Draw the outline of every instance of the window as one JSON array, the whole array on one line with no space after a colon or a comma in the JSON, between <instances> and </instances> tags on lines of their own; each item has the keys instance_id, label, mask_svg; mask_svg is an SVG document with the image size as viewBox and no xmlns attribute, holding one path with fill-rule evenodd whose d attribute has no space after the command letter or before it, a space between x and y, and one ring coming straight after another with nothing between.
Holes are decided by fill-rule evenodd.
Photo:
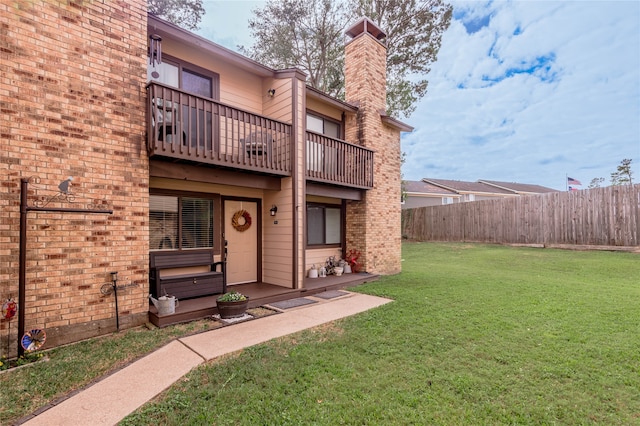
<instances>
[{"instance_id":1,"label":"window","mask_svg":"<svg viewBox=\"0 0 640 426\"><path fill-rule=\"evenodd\" d=\"M307 245L337 245L341 244L342 238L342 220L341 207L337 205L309 203L307 205Z\"/></svg>"},{"instance_id":2,"label":"window","mask_svg":"<svg viewBox=\"0 0 640 426\"><path fill-rule=\"evenodd\" d=\"M442 197L442 204L445 205L452 204L453 202L453 197Z\"/></svg>"},{"instance_id":3,"label":"window","mask_svg":"<svg viewBox=\"0 0 640 426\"><path fill-rule=\"evenodd\" d=\"M314 132L319 133L332 138L339 139L341 138L340 123L330 119L324 118L307 112L307 129Z\"/></svg>"},{"instance_id":4,"label":"window","mask_svg":"<svg viewBox=\"0 0 640 426\"><path fill-rule=\"evenodd\" d=\"M307 140L307 171L324 173L326 176L337 173L338 154L337 149L333 147L325 146L321 143L314 141ZM307 113L307 130L324 135L331 138L337 139L341 139L341 128L338 122L309 113Z\"/></svg>"},{"instance_id":5,"label":"window","mask_svg":"<svg viewBox=\"0 0 640 426\"><path fill-rule=\"evenodd\" d=\"M212 199L187 196L159 195L151 194L150 199L150 217L149 221L150 239L150 250L177 250L199 248L213 248L213 230L214 208Z\"/></svg>"},{"instance_id":6,"label":"window","mask_svg":"<svg viewBox=\"0 0 640 426\"><path fill-rule=\"evenodd\" d=\"M218 95L218 84L219 78L218 74L189 63L183 62L178 59L164 55L162 63L155 66L148 65L147 70L147 77L148 81L153 81L165 84L204 97L217 99Z\"/></svg>"},{"instance_id":7,"label":"window","mask_svg":"<svg viewBox=\"0 0 640 426\"><path fill-rule=\"evenodd\" d=\"M148 80L162 83L202 97L218 99L219 95L219 78L218 74L164 54L162 63L154 66L149 65L147 70ZM171 122L171 132L181 133L174 126L183 131L183 142L186 144L188 138L191 146L212 147L214 127L218 124L212 120L212 113L195 107L188 101L182 101L182 105L175 108L175 123L171 116L173 112L163 113L166 115L158 117L158 121Z\"/></svg>"}]
</instances>

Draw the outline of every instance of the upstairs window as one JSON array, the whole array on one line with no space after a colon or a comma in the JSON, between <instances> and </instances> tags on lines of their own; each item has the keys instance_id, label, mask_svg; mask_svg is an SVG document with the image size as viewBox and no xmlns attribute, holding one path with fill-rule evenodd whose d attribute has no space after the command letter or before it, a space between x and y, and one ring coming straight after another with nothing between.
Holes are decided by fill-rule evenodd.
<instances>
[{"instance_id":1,"label":"upstairs window","mask_svg":"<svg viewBox=\"0 0 640 426\"><path fill-rule=\"evenodd\" d=\"M213 230L214 208L212 199L187 196L159 195L152 195L150 197L150 217L149 221L150 243L150 250L180 250L202 248L213 248Z\"/></svg>"},{"instance_id":2,"label":"upstairs window","mask_svg":"<svg viewBox=\"0 0 640 426\"><path fill-rule=\"evenodd\" d=\"M167 55L163 55L163 63L155 65L155 69L151 64L147 68L147 80L162 83L203 97L219 99L219 75L213 72L189 63L180 60Z\"/></svg>"},{"instance_id":3,"label":"upstairs window","mask_svg":"<svg viewBox=\"0 0 640 426\"><path fill-rule=\"evenodd\" d=\"M307 130L315 132L332 138L339 139L341 138L341 132L340 123L330 119L322 117L318 115L307 113Z\"/></svg>"}]
</instances>

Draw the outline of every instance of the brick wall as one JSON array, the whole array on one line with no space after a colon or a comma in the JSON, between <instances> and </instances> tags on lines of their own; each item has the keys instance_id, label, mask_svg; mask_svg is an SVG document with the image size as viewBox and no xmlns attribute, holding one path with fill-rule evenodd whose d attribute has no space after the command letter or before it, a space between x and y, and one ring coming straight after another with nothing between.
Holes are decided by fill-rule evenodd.
<instances>
[{"instance_id":1,"label":"brick wall","mask_svg":"<svg viewBox=\"0 0 640 426\"><path fill-rule=\"evenodd\" d=\"M18 301L20 179L30 178L29 205L50 200L48 206L85 209L99 207L113 209L113 215L29 212L28 219L25 307L26 328L44 328L48 337L46 348L115 330L114 296L100 293L100 287L110 281L110 271L119 271L119 284L132 286L119 292L120 325L126 327L141 324L147 320L148 218L148 161L144 141L145 119L144 88L146 77L146 1L77 1L12 1L0 3L0 110L1 114L0 187L0 303L10 297ZM16 356L18 337L16 319L0 322L0 356ZM58 183L72 175L72 198L56 197Z\"/></svg>"},{"instance_id":2,"label":"brick wall","mask_svg":"<svg viewBox=\"0 0 640 426\"><path fill-rule=\"evenodd\" d=\"M345 47L345 81L346 101L360 105L355 123L348 123L347 132L347 140L358 140L362 145L374 150L374 188L366 192L364 200L356 202L350 201L347 206L347 250L356 249L362 252L361 260L368 272L383 274L393 274L401 271L401 225L400 186L401 182L400 165L400 134L398 130L388 127L382 122L380 113L385 111L386 101L386 47L367 32L363 32L352 39Z\"/></svg>"}]
</instances>

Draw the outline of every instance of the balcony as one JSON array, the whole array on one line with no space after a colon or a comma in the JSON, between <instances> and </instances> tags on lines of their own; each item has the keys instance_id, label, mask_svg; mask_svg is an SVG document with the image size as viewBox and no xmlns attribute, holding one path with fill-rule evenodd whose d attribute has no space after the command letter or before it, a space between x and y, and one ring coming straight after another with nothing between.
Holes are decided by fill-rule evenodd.
<instances>
[{"instance_id":1,"label":"balcony","mask_svg":"<svg viewBox=\"0 0 640 426\"><path fill-rule=\"evenodd\" d=\"M373 151L369 149L340 140L331 138L314 132L307 131L306 152L306 179L311 181L334 184L356 188L369 189L373 187Z\"/></svg>"},{"instance_id":2,"label":"balcony","mask_svg":"<svg viewBox=\"0 0 640 426\"><path fill-rule=\"evenodd\" d=\"M148 113L147 144L150 157L161 157L165 158L284 176L291 176L291 154L292 126L288 124L228 106L224 104L157 83L150 83L147 87Z\"/></svg>"},{"instance_id":3,"label":"balcony","mask_svg":"<svg viewBox=\"0 0 640 426\"><path fill-rule=\"evenodd\" d=\"M150 157L230 168L279 176L292 176L292 146L294 139L291 125L230 106L158 83L149 83L147 87L147 144ZM373 187L373 151L350 143L311 132L306 132L306 180L368 190Z\"/></svg>"}]
</instances>

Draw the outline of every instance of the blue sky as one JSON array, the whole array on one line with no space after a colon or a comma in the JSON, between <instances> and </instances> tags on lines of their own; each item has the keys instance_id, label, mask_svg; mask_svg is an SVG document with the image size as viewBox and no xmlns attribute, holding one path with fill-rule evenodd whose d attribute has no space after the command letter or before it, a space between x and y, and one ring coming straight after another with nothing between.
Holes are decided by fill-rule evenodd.
<instances>
[{"instance_id":1,"label":"blue sky","mask_svg":"<svg viewBox=\"0 0 640 426\"><path fill-rule=\"evenodd\" d=\"M407 159L403 167L403 179L418 180L424 177L473 181L480 179L537 184L562 190L566 188L566 175L579 180L585 189L593 177L603 177L608 185L610 175L625 157L633 159L634 182L640 183L640 1L496 1L450 2L454 7L454 20L444 36L438 58L428 76L429 90L411 117L401 119L415 128L414 132L402 136L402 147ZM252 43L247 23L251 10L264 4L260 1L204 1L206 12L198 34L231 49Z\"/></svg>"}]
</instances>

